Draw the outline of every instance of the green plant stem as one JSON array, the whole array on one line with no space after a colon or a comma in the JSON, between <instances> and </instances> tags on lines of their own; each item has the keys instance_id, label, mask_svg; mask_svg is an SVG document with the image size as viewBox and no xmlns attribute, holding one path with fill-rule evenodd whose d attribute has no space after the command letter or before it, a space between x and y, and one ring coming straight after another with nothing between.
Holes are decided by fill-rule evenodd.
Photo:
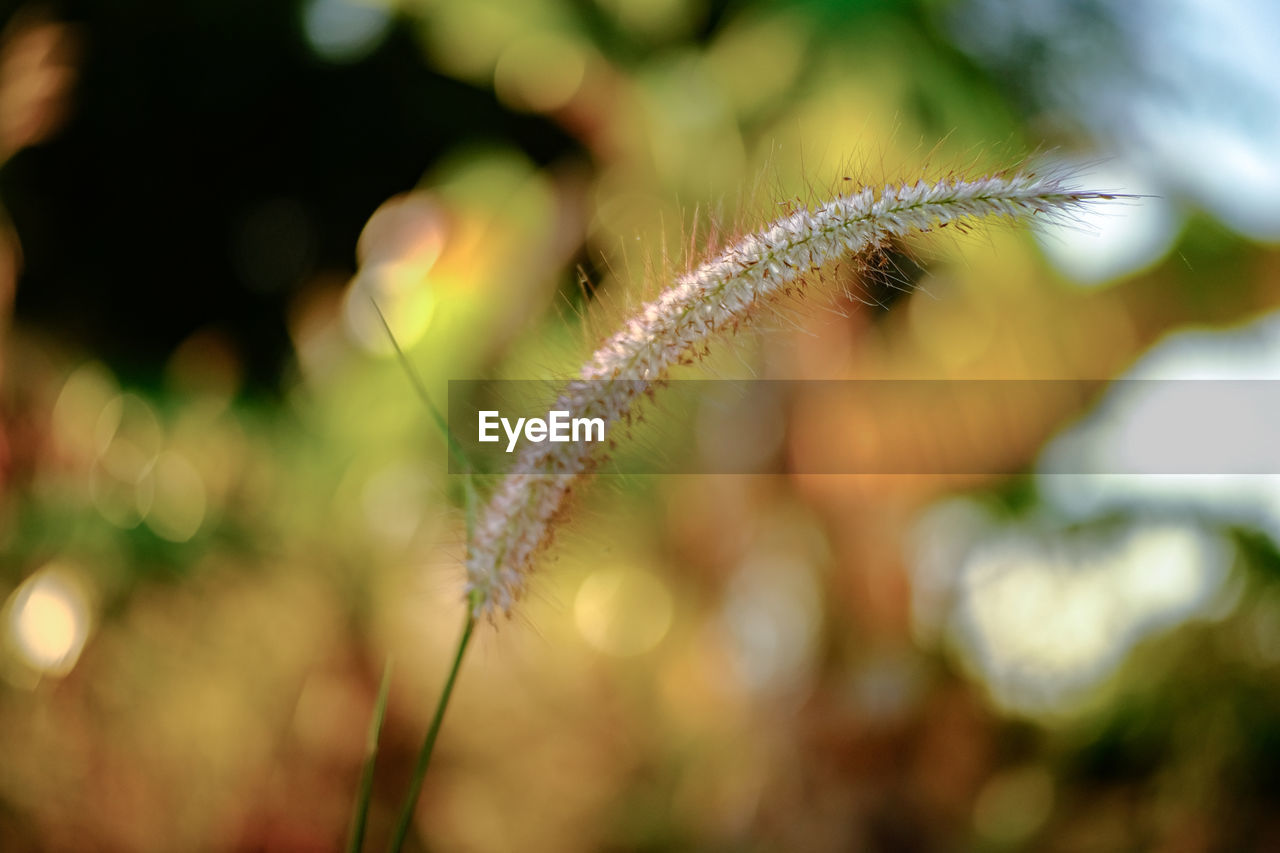
<instances>
[{"instance_id":1,"label":"green plant stem","mask_svg":"<svg viewBox=\"0 0 1280 853\"><path fill-rule=\"evenodd\" d=\"M427 408L435 424L444 436L449 453L462 472L469 475L473 468L462 446L450 429L447 419L428 394L425 384L412 366L394 334L386 317L375 299L370 295L370 302L380 320L401 365L419 397Z\"/></svg>"},{"instance_id":2,"label":"green plant stem","mask_svg":"<svg viewBox=\"0 0 1280 853\"><path fill-rule=\"evenodd\" d=\"M371 799L375 765L381 728L385 719L391 679L392 661L388 656L380 685L367 737L366 754L359 783L351 828L347 848L348 853L359 853L363 845Z\"/></svg>"},{"instance_id":3,"label":"green plant stem","mask_svg":"<svg viewBox=\"0 0 1280 853\"><path fill-rule=\"evenodd\" d=\"M466 618L450 670L442 690L434 715L417 759L409 791L399 816L389 849L393 853L399 853L407 836L414 815L424 779L461 664L475 625L474 608L469 600Z\"/></svg>"}]
</instances>

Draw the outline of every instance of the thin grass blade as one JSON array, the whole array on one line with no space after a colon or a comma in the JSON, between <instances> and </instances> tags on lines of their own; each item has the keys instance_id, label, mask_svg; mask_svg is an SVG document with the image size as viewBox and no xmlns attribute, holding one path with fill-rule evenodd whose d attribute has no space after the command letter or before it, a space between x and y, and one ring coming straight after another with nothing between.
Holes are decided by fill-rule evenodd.
<instances>
[{"instance_id":1,"label":"thin grass blade","mask_svg":"<svg viewBox=\"0 0 1280 853\"><path fill-rule=\"evenodd\" d=\"M380 684L367 736L366 753L358 786L353 817L348 840L347 848L348 853L359 853L363 845L372 793L372 788L380 734L385 718L388 701L392 669L392 661L388 657Z\"/></svg>"}]
</instances>

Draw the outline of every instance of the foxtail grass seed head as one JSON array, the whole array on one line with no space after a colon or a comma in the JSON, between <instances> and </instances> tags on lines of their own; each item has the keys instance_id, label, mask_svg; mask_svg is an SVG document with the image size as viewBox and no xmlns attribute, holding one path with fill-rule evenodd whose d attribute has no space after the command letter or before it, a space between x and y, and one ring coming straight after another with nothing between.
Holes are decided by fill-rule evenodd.
<instances>
[{"instance_id":1,"label":"foxtail grass seed head","mask_svg":"<svg viewBox=\"0 0 1280 853\"><path fill-rule=\"evenodd\" d=\"M1114 198L1109 194L1079 191L1064 185L1059 178L1017 173L967 180L955 178L885 187L878 195L871 187L783 217L757 233L749 234L685 275L638 311L594 352L577 379L569 382L552 407L577 417L602 418L607 428L630 415L633 405L676 365L696 361L715 337L745 324L798 280L835 262L865 255L900 237L991 217L1020 219L1034 215L1062 218L1089 201ZM599 460L598 442L527 443L479 516L469 544L466 569L476 617L509 613L520 597L537 555L548 545L575 485L588 475Z\"/></svg>"}]
</instances>

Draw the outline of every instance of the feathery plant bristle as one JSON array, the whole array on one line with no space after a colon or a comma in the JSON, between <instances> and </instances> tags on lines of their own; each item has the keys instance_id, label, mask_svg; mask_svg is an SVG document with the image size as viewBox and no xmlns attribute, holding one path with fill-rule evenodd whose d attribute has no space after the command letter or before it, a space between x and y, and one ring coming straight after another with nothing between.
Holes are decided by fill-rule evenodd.
<instances>
[{"instance_id":1,"label":"feathery plant bristle","mask_svg":"<svg viewBox=\"0 0 1280 853\"><path fill-rule=\"evenodd\" d=\"M871 187L783 217L757 233L745 236L685 275L628 319L591 357L576 380L569 382L553 407L579 417L602 418L608 427L629 416L635 403L676 365L697 360L716 336L745 325L796 281L837 261L863 256L899 237L993 217L1020 219L1034 215L1063 216L1089 201L1114 198L1112 194L1072 190L1057 178L1020 173L967 180L955 178L886 187L877 195ZM599 444L586 442L528 443L477 519L467 554L468 591L476 617L509 612L522 593L535 558L550 540L575 484L597 465Z\"/></svg>"}]
</instances>

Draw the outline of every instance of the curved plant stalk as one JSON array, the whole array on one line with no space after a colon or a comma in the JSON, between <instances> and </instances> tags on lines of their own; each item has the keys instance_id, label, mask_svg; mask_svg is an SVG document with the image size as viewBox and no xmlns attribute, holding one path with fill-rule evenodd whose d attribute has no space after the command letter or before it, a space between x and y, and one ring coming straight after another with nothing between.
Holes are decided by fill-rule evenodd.
<instances>
[{"instance_id":1,"label":"curved plant stalk","mask_svg":"<svg viewBox=\"0 0 1280 853\"><path fill-rule=\"evenodd\" d=\"M1063 216L1093 200L1115 198L1112 194L1080 191L1064 186L1058 178L1019 173L968 180L956 178L885 187L878 195L870 188L794 213L739 241L677 280L655 300L646 304L598 349L553 406L575 417L602 418L607 428L629 417L636 401L649 393L674 365L696 362L716 336L745 325L808 275L840 260L860 257L902 236L991 217ZM591 472L597 460L596 442L528 443L481 512L477 513L470 465L397 344L396 353L463 466L467 511L467 610L456 651L412 775L410 788L393 832L390 849L399 852L407 836L448 704L477 620L510 611L521 595L536 556L548 545L576 483Z\"/></svg>"},{"instance_id":2,"label":"curved plant stalk","mask_svg":"<svg viewBox=\"0 0 1280 853\"><path fill-rule=\"evenodd\" d=\"M598 349L553 405L573 417L601 418L607 428L629 417L634 403L652 390L674 365L696 362L716 337L747 324L806 276L840 260L860 257L899 237L953 225L960 229L977 220L992 217L1020 219L1037 214L1062 217L1089 202L1116 196L1068 188L1057 177L1017 173L968 180L956 178L886 187L877 195L870 187L810 209L801 209L740 240L688 273L637 312ZM598 463L598 442L528 442L480 515L469 543L466 568L475 616L490 618L510 610L520 598L537 555L548 545L576 483Z\"/></svg>"}]
</instances>

